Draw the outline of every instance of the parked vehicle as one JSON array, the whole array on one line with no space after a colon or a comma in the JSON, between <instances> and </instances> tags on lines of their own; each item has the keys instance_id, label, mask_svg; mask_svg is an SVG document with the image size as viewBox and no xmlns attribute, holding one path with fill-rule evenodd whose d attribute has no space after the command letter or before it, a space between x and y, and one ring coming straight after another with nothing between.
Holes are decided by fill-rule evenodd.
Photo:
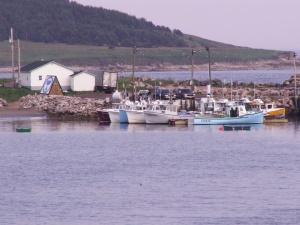
<instances>
[{"instance_id":1,"label":"parked vehicle","mask_svg":"<svg viewBox=\"0 0 300 225\"><path fill-rule=\"evenodd\" d=\"M106 93L112 93L117 89L118 77L118 73L116 72L111 72L95 71L91 71L92 73L96 75L95 78L95 89L100 91L104 91Z\"/></svg>"},{"instance_id":2,"label":"parked vehicle","mask_svg":"<svg viewBox=\"0 0 300 225\"><path fill-rule=\"evenodd\" d=\"M176 96L176 99L195 99L195 94L190 89L186 88L180 88L175 92Z\"/></svg>"},{"instance_id":3,"label":"parked vehicle","mask_svg":"<svg viewBox=\"0 0 300 225\"><path fill-rule=\"evenodd\" d=\"M176 95L168 90L168 89L157 88L156 90L155 88L155 92L153 98L159 100L170 100L170 96L172 96L172 100L175 100L176 99Z\"/></svg>"},{"instance_id":4,"label":"parked vehicle","mask_svg":"<svg viewBox=\"0 0 300 225\"><path fill-rule=\"evenodd\" d=\"M149 100L149 96L151 99L151 92L148 90L139 90L138 94L139 96L139 100L147 100L145 101Z\"/></svg>"}]
</instances>

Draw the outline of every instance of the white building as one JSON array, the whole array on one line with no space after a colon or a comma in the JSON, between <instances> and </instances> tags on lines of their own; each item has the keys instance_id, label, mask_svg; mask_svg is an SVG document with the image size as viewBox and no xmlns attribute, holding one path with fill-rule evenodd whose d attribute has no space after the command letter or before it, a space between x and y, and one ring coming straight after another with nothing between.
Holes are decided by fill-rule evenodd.
<instances>
[{"instance_id":1,"label":"white building","mask_svg":"<svg viewBox=\"0 0 300 225\"><path fill-rule=\"evenodd\" d=\"M20 68L21 73L20 74L20 85L27 88L31 90L40 90L44 83L47 76L48 75L52 75L56 76L63 90L69 90L71 87L71 79L70 75L74 74L74 71L60 64L53 61L37 61Z\"/></svg>"},{"instance_id":2,"label":"white building","mask_svg":"<svg viewBox=\"0 0 300 225\"><path fill-rule=\"evenodd\" d=\"M95 89L95 76L90 73L81 71L81 72L74 73L74 74L70 76L71 78L71 90L74 91L94 91Z\"/></svg>"}]
</instances>

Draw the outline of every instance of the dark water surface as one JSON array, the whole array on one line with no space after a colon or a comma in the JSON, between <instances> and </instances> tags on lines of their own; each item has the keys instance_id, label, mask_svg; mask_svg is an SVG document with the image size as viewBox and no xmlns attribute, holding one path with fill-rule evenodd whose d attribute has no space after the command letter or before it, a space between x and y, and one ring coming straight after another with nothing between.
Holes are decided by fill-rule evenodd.
<instances>
[{"instance_id":1,"label":"dark water surface","mask_svg":"<svg viewBox=\"0 0 300 225\"><path fill-rule=\"evenodd\" d=\"M63 122L50 120L43 118L0 119L0 213L0 224L149 224L300 224L300 126L296 121L287 124L257 125L251 127L251 131L219 131L219 126L180 126L170 127L166 125L122 125L118 124L100 125L96 122ZM15 133L16 127L32 127L32 133Z\"/></svg>"}]
</instances>

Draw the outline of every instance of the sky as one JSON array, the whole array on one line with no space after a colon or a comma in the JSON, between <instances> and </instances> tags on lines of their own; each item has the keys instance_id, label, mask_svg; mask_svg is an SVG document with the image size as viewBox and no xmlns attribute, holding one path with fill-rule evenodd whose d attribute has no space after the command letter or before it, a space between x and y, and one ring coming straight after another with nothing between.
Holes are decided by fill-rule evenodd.
<instances>
[{"instance_id":1,"label":"sky","mask_svg":"<svg viewBox=\"0 0 300 225\"><path fill-rule=\"evenodd\" d=\"M178 29L184 33L194 35L211 40L239 46L264 49L292 51L300 51L300 0L74 0L83 5L87 5L120 11L152 22L156 25L169 27L171 30Z\"/></svg>"}]
</instances>

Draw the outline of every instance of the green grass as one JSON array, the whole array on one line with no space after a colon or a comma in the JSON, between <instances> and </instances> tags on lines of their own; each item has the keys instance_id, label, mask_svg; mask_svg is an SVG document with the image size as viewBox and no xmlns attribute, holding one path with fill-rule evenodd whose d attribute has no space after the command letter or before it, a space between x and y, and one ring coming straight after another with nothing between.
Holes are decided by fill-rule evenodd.
<instances>
[{"instance_id":1,"label":"green grass","mask_svg":"<svg viewBox=\"0 0 300 225\"><path fill-rule=\"evenodd\" d=\"M101 66L121 64L132 65L132 48L117 47L113 49L110 49L106 46L69 45L61 44L37 43L25 41L21 41L21 66L23 66L34 61L41 60L53 60L67 66L77 65L82 66ZM193 48L197 51L194 56L194 64L200 64L207 63L208 59L208 55L204 45L210 46L211 58L212 63L217 62L238 62L262 60L275 59L282 56L288 56L288 52L268 50L244 48L206 40L206 42L201 41L201 45L199 38L192 36L187 36L191 43L195 43ZM191 64L191 48L140 48L136 54L136 65L151 65L161 63L168 63L178 65L187 65ZM8 41L0 41L0 66L5 67L11 67L11 48ZM17 46L15 46L15 61L17 61Z\"/></svg>"},{"instance_id":2,"label":"green grass","mask_svg":"<svg viewBox=\"0 0 300 225\"><path fill-rule=\"evenodd\" d=\"M27 89L23 88L13 88L15 89L10 88L0 87L0 98L2 98L6 100L8 102L13 102L17 101L23 96L25 96L29 94L34 94L34 91L31 91Z\"/></svg>"}]
</instances>

